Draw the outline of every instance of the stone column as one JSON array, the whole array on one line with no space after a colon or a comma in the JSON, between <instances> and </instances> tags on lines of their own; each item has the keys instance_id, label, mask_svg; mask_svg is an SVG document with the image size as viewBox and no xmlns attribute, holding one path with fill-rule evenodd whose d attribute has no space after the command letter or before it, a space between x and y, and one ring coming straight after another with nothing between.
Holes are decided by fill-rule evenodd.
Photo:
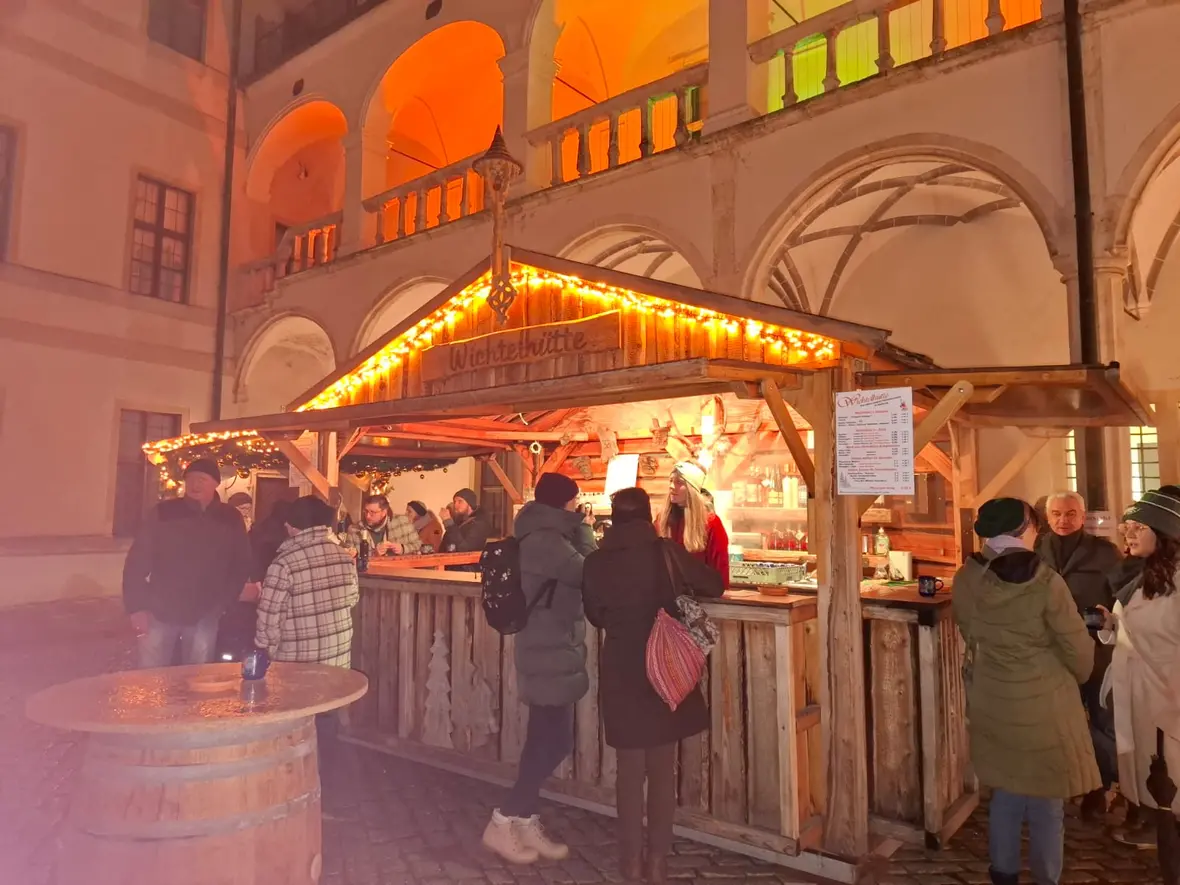
<instances>
[{"instance_id":1,"label":"stone column","mask_svg":"<svg viewBox=\"0 0 1180 885\"><path fill-rule=\"evenodd\" d=\"M365 130L349 132L343 139L345 151L345 188L342 229L339 240L339 255L351 254L373 246L376 241L378 215L364 210L363 200L385 190L389 147L386 134L378 131L381 127L371 126Z\"/></svg>"},{"instance_id":2,"label":"stone column","mask_svg":"<svg viewBox=\"0 0 1180 885\"><path fill-rule=\"evenodd\" d=\"M748 44L768 33L770 16L767 0L709 0L709 72L706 115L703 132L707 135L765 114L768 106L768 83L767 66L758 67L751 62L748 51Z\"/></svg>"},{"instance_id":3,"label":"stone column","mask_svg":"<svg viewBox=\"0 0 1180 885\"><path fill-rule=\"evenodd\" d=\"M549 166L549 153L545 146L534 147L528 143L527 132L551 121L553 81L558 69L551 50L547 51L542 46L531 44L505 55L498 62L503 78L503 132L509 152L525 166L524 176L512 187L514 196L545 188L550 181Z\"/></svg>"}]
</instances>

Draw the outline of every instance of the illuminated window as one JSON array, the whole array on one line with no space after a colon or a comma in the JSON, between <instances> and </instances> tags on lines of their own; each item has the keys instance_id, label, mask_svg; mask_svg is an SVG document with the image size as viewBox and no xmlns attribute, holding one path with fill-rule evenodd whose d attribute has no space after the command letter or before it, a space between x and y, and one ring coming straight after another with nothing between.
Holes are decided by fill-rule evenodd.
<instances>
[{"instance_id":1,"label":"illuminated window","mask_svg":"<svg viewBox=\"0 0 1180 885\"><path fill-rule=\"evenodd\" d=\"M113 526L114 537L131 537L135 535L147 514L160 498L162 490L157 468L149 463L142 449L144 442L175 437L180 434L181 416L173 414L162 414L130 410L121 410L116 465L116 483Z\"/></svg>"},{"instance_id":2,"label":"illuminated window","mask_svg":"<svg viewBox=\"0 0 1180 885\"><path fill-rule=\"evenodd\" d=\"M148 35L150 39L197 61L203 61L205 36L206 0L149 0L148 19Z\"/></svg>"},{"instance_id":3,"label":"illuminated window","mask_svg":"<svg viewBox=\"0 0 1180 885\"><path fill-rule=\"evenodd\" d=\"M0 125L0 261L4 261L7 256L8 236L13 205L13 198L15 191L15 174L16 130L10 127Z\"/></svg>"},{"instance_id":4,"label":"illuminated window","mask_svg":"<svg viewBox=\"0 0 1180 885\"><path fill-rule=\"evenodd\" d=\"M1153 427L1130 427L1130 446L1131 492L1133 499L1138 500L1144 492L1159 487L1161 483L1157 430Z\"/></svg>"},{"instance_id":5,"label":"illuminated window","mask_svg":"<svg viewBox=\"0 0 1180 885\"><path fill-rule=\"evenodd\" d=\"M1074 431L1070 431L1065 439L1065 452L1066 486L1068 490L1077 492L1077 456L1075 435Z\"/></svg>"},{"instance_id":6,"label":"illuminated window","mask_svg":"<svg viewBox=\"0 0 1180 885\"><path fill-rule=\"evenodd\" d=\"M192 231L193 197L189 193L141 176L136 184L129 290L133 293L179 303L187 302Z\"/></svg>"}]
</instances>

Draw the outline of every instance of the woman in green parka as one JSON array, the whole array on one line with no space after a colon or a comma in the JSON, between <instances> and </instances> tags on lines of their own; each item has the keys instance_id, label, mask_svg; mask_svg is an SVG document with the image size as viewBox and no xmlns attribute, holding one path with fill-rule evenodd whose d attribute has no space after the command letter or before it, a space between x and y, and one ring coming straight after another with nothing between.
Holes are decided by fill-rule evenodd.
<instances>
[{"instance_id":1,"label":"woman in green parka","mask_svg":"<svg viewBox=\"0 0 1180 885\"><path fill-rule=\"evenodd\" d=\"M972 763L980 782L992 789L989 819L990 878L995 885L1016 885L1021 868L1021 836L1025 820L1029 823L1030 867L1036 885L1058 885L1063 865L1065 800L1100 788L1101 782L1078 687L1092 674L1095 648L1064 580L1033 553L1039 519L1030 505L1014 497L989 500L980 508L974 531L984 539L983 552L972 555L955 575L952 600L954 616L966 646L967 711Z\"/></svg>"}]
</instances>

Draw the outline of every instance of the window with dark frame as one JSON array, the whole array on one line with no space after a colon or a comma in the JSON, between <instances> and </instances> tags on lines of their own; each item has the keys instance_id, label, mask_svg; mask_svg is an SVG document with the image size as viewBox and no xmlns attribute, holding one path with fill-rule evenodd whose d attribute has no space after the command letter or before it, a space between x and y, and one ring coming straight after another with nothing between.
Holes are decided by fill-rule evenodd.
<instances>
[{"instance_id":1,"label":"window with dark frame","mask_svg":"<svg viewBox=\"0 0 1180 885\"><path fill-rule=\"evenodd\" d=\"M205 26L207 13L206 0L149 0L148 19L148 35L150 39L197 61L204 61Z\"/></svg>"},{"instance_id":2,"label":"window with dark frame","mask_svg":"<svg viewBox=\"0 0 1180 885\"><path fill-rule=\"evenodd\" d=\"M136 183L130 280L129 287L132 293L178 303L187 303L192 236L193 196L187 192L140 175Z\"/></svg>"},{"instance_id":3,"label":"window with dark frame","mask_svg":"<svg viewBox=\"0 0 1180 885\"><path fill-rule=\"evenodd\" d=\"M9 126L0 125L0 262L6 261L15 186L15 161L17 142L16 130Z\"/></svg>"},{"instance_id":4,"label":"window with dark frame","mask_svg":"<svg viewBox=\"0 0 1180 885\"><path fill-rule=\"evenodd\" d=\"M163 490L157 468L148 461L142 449L145 442L179 436L182 416L131 410L121 410L116 465L116 482L113 525L113 536L118 537L133 537L138 532L151 508L159 501Z\"/></svg>"}]
</instances>

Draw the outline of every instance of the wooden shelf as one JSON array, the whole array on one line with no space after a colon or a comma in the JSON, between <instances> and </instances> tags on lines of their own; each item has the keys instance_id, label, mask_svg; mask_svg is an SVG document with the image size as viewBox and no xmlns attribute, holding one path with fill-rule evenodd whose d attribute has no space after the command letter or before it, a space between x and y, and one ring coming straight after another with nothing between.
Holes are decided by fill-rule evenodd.
<instances>
[{"instance_id":1,"label":"wooden shelf","mask_svg":"<svg viewBox=\"0 0 1180 885\"><path fill-rule=\"evenodd\" d=\"M784 508L761 506L730 506L727 512L731 520L736 518L803 522L807 521L807 508Z\"/></svg>"}]
</instances>

